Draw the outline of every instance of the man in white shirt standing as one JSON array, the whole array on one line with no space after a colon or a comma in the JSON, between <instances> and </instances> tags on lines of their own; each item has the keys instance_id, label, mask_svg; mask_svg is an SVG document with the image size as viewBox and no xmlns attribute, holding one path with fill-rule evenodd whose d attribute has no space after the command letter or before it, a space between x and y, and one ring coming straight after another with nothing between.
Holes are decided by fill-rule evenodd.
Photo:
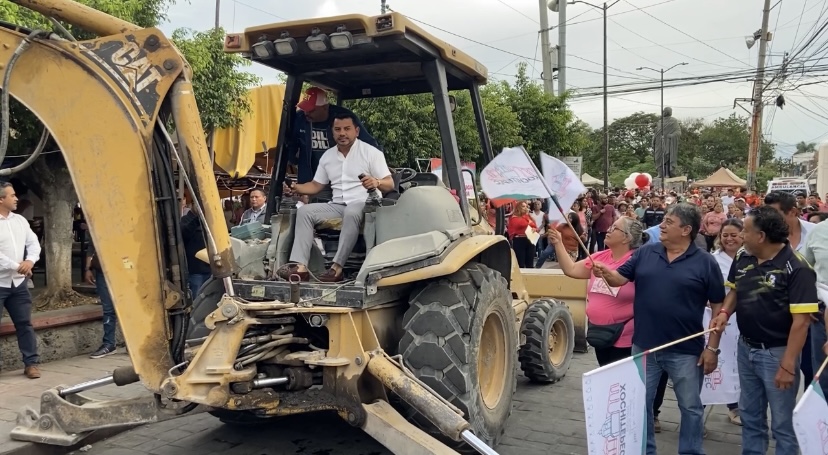
<instances>
[{"instance_id":1,"label":"man in white shirt standing","mask_svg":"<svg viewBox=\"0 0 828 455\"><path fill-rule=\"evenodd\" d=\"M24 217L13 212L17 207L18 199L11 183L0 183L0 314L5 307L14 324L19 346L25 367L24 374L31 379L36 379L41 377L38 365L40 360L37 348L37 338L31 322L32 300L26 282L31 277L34 264L38 261L41 250L37 237Z\"/></svg>"},{"instance_id":2,"label":"man in white shirt standing","mask_svg":"<svg viewBox=\"0 0 828 455\"><path fill-rule=\"evenodd\" d=\"M323 190L328 183L333 189L333 200L329 203L315 203L302 205L298 210L295 228L295 237L289 264L278 271L278 276L287 280L292 276L298 276L300 280L307 281L309 277L307 266L314 241L315 226L326 219L343 218L338 248L331 268L319 277L319 281L332 283L343 281L343 266L356 244L363 218L363 210L368 194L366 190L386 193L394 189L394 182L383 153L376 148L358 139L359 133L358 121L353 113L343 112L335 115L332 130L337 145L327 150L321 158L315 176L310 182L298 184L293 182L286 191L306 195L314 195Z\"/></svg>"}]
</instances>

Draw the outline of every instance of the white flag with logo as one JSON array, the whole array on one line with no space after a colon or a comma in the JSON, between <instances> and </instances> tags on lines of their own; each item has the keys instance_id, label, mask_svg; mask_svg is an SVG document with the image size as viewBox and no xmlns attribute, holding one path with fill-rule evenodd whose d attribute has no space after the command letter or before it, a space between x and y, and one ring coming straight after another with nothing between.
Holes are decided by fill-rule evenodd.
<instances>
[{"instance_id":1,"label":"white flag with logo","mask_svg":"<svg viewBox=\"0 0 828 455\"><path fill-rule=\"evenodd\" d=\"M628 455L638 455L646 453L646 386L644 370L645 356L627 358L585 373L582 380L582 385L589 455L623 454Z\"/></svg>"},{"instance_id":2,"label":"white flag with logo","mask_svg":"<svg viewBox=\"0 0 828 455\"><path fill-rule=\"evenodd\" d=\"M802 455L819 454L828 454L828 405L824 394L818 383L813 382L806 390L793 411L793 421L795 433Z\"/></svg>"},{"instance_id":3,"label":"white flag with logo","mask_svg":"<svg viewBox=\"0 0 828 455\"><path fill-rule=\"evenodd\" d=\"M712 405L738 403L740 395L740 388L737 359L737 350L739 333L735 313L730 319L721 338L719 347L721 351L718 357L718 366L713 372L705 376L701 394L701 400L704 405ZM712 311L709 307L704 310L703 327L709 327L712 316ZM709 333L705 335L706 343L709 338Z\"/></svg>"},{"instance_id":4,"label":"white flag with logo","mask_svg":"<svg viewBox=\"0 0 828 455\"><path fill-rule=\"evenodd\" d=\"M482 171L480 177L481 189L490 200L497 206L516 200L523 200L539 198L548 198L549 194L537 169L522 146L513 148L504 148Z\"/></svg>"},{"instance_id":5,"label":"white flag with logo","mask_svg":"<svg viewBox=\"0 0 828 455\"><path fill-rule=\"evenodd\" d=\"M540 153L542 172L549 188L557 197L562 209L568 213L574 203L581 194L586 193L586 189L580 180L574 173L571 168L561 161L544 153ZM561 214L550 201L550 207L548 215L550 222L565 222L564 215Z\"/></svg>"}]
</instances>

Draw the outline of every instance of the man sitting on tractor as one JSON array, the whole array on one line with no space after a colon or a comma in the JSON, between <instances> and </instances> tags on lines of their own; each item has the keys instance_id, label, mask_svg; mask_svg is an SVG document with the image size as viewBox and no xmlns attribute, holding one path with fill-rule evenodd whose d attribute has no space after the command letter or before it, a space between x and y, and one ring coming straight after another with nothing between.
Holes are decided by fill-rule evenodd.
<instances>
[{"instance_id":1,"label":"man sitting on tractor","mask_svg":"<svg viewBox=\"0 0 828 455\"><path fill-rule=\"evenodd\" d=\"M327 93L322 88L312 87L306 91L302 101L297 104L298 109L290 138L292 142L289 146L289 150L296 151L296 155L292 155L298 168L298 183L311 182L322 156L331 147L330 140L333 136L333 122L336 115L348 113L352 115L359 133L357 138L373 147L378 148L377 142L351 111L343 107L329 104Z\"/></svg>"},{"instance_id":2,"label":"man sitting on tractor","mask_svg":"<svg viewBox=\"0 0 828 455\"><path fill-rule=\"evenodd\" d=\"M309 277L307 266L314 243L314 229L317 224L327 219L342 218L342 225L338 248L331 268L317 278L323 282L339 282L343 280L343 266L356 244L362 223L364 206L368 195L365 190L386 193L394 189L395 185L383 152L359 139L360 130L356 116L348 111L334 115L332 131L337 145L327 150L321 158L314 178L306 183L292 183L285 188L286 192L304 195L315 195L324 189L327 184L331 185L334 199L329 203L313 203L303 205L298 209L295 228L295 237L289 263L277 272L280 278L287 280L296 275L302 281L307 281Z\"/></svg>"}]
</instances>

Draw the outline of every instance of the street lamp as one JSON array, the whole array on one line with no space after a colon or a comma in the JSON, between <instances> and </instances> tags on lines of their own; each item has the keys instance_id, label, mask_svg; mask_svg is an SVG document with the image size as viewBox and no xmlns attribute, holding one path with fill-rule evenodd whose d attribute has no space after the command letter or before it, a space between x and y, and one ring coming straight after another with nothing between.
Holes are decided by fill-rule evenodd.
<instances>
[{"instance_id":1,"label":"street lamp","mask_svg":"<svg viewBox=\"0 0 828 455\"><path fill-rule=\"evenodd\" d=\"M659 70L646 66L637 68L638 71L645 70L649 70L660 73L661 103L661 114L660 121L661 125L660 129L661 133L661 149L664 154L664 132L663 125L664 113L663 115L664 107L664 74L669 71L679 66L689 65L685 61L674 65L666 69L663 68ZM661 186L662 194L664 194L665 188L665 182L667 173L666 170L667 157L665 155L662 160L661 179Z\"/></svg>"},{"instance_id":2,"label":"street lamp","mask_svg":"<svg viewBox=\"0 0 828 455\"><path fill-rule=\"evenodd\" d=\"M581 3L603 11L603 118L604 125L603 130L604 174L604 187L609 189L609 142L608 119L607 64L608 59L607 42L607 10L619 2L618 0L609 5L605 2L600 6L579 0L567 2L570 4Z\"/></svg>"}]
</instances>

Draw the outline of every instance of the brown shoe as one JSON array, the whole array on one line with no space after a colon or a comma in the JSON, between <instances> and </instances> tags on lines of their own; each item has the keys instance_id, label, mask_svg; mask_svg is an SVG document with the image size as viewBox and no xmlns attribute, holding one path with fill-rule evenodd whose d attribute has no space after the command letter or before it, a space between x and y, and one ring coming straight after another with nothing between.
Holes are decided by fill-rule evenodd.
<instances>
[{"instance_id":1,"label":"brown shoe","mask_svg":"<svg viewBox=\"0 0 828 455\"><path fill-rule=\"evenodd\" d=\"M297 276L300 282L307 282L309 279L309 271L301 272L298 271L298 266L293 264L289 264L281 267L277 271L277 276L282 279L286 281L292 281L291 278L295 281Z\"/></svg>"},{"instance_id":2,"label":"brown shoe","mask_svg":"<svg viewBox=\"0 0 828 455\"><path fill-rule=\"evenodd\" d=\"M41 378L41 374L39 369L37 365L29 365L31 366L26 366L24 370L24 374L27 378L32 379L36 379Z\"/></svg>"},{"instance_id":3,"label":"brown shoe","mask_svg":"<svg viewBox=\"0 0 828 455\"><path fill-rule=\"evenodd\" d=\"M654 433L661 433L662 430L660 422L658 418L654 418Z\"/></svg>"},{"instance_id":4,"label":"brown shoe","mask_svg":"<svg viewBox=\"0 0 828 455\"><path fill-rule=\"evenodd\" d=\"M335 283L342 282L344 277L343 276L344 274L341 270L338 274L333 268L326 270L323 274L318 277L319 281L325 283Z\"/></svg>"}]
</instances>

